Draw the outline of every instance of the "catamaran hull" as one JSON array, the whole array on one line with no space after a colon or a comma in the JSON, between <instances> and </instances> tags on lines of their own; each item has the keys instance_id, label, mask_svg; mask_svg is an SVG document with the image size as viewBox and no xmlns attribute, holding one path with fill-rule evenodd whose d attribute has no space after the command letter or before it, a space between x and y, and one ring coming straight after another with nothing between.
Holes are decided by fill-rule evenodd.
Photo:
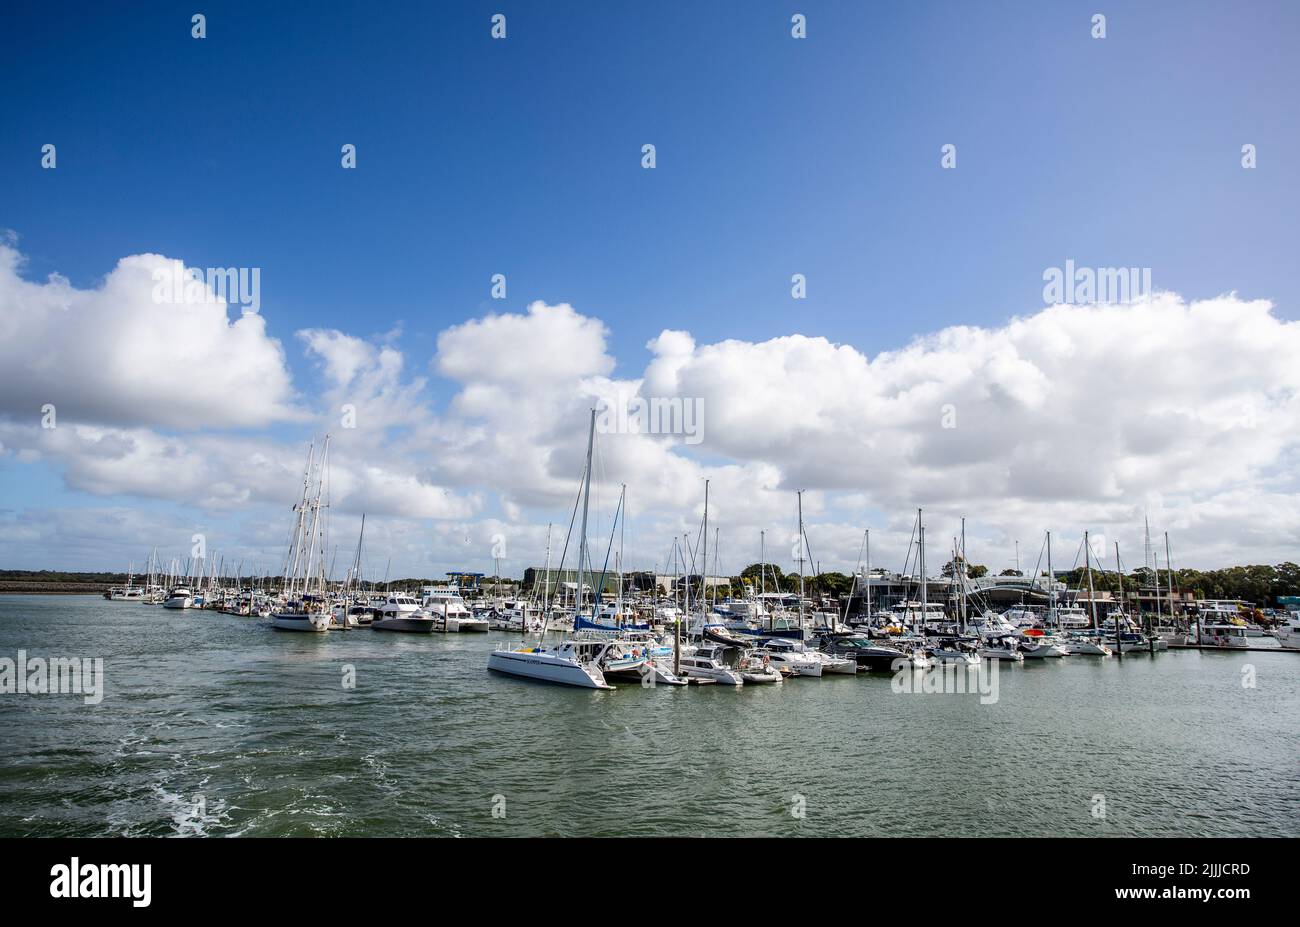
<instances>
[{"instance_id":1,"label":"catamaran hull","mask_svg":"<svg viewBox=\"0 0 1300 927\"><path fill-rule=\"evenodd\" d=\"M488 669L505 674L576 687L596 689L611 689L600 670L593 667L585 667L575 661L546 655L511 651L496 651L489 655Z\"/></svg>"}]
</instances>

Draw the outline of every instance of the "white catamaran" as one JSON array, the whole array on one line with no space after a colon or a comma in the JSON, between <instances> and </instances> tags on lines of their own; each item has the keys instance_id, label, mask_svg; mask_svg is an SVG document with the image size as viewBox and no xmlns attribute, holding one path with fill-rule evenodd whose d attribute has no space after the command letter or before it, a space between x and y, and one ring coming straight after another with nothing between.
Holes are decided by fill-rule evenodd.
<instances>
[{"instance_id":1,"label":"white catamaran","mask_svg":"<svg viewBox=\"0 0 1300 927\"><path fill-rule=\"evenodd\" d=\"M606 652L616 641L607 639L567 639L552 647L542 647L541 641L545 633L544 626L537 646L520 645L512 648L500 647L488 656L488 670L555 683L593 689L611 689L600 666ZM596 412L595 408L591 412L586 462L583 475L581 500L582 516L578 542L579 558L577 590L575 596L575 611L580 614L583 608L582 592L587 563L587 530Z\"/></svg>"}]
</instances>

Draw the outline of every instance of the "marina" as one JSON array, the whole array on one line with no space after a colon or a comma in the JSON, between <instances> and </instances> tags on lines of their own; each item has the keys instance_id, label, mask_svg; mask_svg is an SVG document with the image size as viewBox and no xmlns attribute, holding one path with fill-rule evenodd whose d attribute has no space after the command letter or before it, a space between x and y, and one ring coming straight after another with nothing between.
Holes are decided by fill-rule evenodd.
<instances>
[{"instance_id":1,"label":"marina","mask_svg":"<svg viewBox=\"0 0 1300 927\"><path fill-rule=\"evenodd\" d=\"M997 703L959 695L897 694L887 671L844 678L788 678L782 685L618 686L613 690L578 689L485 672L485 662L509 633L410 635L358 631L305 634L274 631L268 620L75 596L0 596L0 654L95 653L104 656L105 698L98 707L60 696L28 696L0 713L0 736L9 748L0 766L0 835L663 836L1240 836L1299 836L1293 735L1300 690L1295 654L1276 651L1249 654L1259 685L1242 687L1243 654L1186 650L1141 657L1028 661L1000 668ZM790 814L795 795L806 798L806 817ZM1106 796L1106 817L1092 816L1097 794ZM493 798L506 802L506 817L493 817ZM356 688L341 685L351 665Z\"/></svg>"}]
</instances>

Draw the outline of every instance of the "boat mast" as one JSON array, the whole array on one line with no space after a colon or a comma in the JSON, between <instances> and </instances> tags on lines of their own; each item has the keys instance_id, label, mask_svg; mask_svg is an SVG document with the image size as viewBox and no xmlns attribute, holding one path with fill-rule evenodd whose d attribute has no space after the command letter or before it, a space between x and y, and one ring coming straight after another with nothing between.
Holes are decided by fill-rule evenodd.
<instances>
[{"instance_id":1,"label":"boat mast","mask_svg":"<svg viewBox=\"0 0 1300 927\"><path fill-rule=\"evenodd\" d=\"M870 532L868 527L866 530L866 566L867 570L865 579L866 591L867 624L871 624L871 560L869 536Z\"/></svg>"},{"instance_id":2,"label":"boat mast","mask_svg":"<svg viewBox=\"0 0 1300 927\"><path fill-rule=\"evenodd\" d=\"M928 601L928 591L926 579L925 550L925 535L921 509L918 509L918 562L920 589L920 611L918 619L922 635L924 639L925 624Z\"/></svg>"},{"instance_id":3,"label":"boat mast","mask_svg":"<svg viewBox=\"0 0 1300 927\"><path fill-rule=\"evenodd\" d=\"M551 551L551 536L552 526L549 522L547 528L546 555L543 593L540 600L543 611L544 619L550 607L550 573ZM526 621L524 621L525 626L522 630L527 634Z\"/></svg>"},{"instance_id":4,"label":"boat mast","mask_svg":"<svg viewBox=\"0 0 1300 927\"><path fill-rule=\"evenodd\" d=\"M961 581L961 594L959 618L959 632L964 633L966 625L967 597L967 574L966 551L965 518L964 515L961 519L960 546L960 556L959 565Z\"/></svg>"},{"instance_id":5,"label":"boat mast","mask_svg":"<svg viewBox=\"0 0 1300 927\"><path fill-rule=\"evenodd\" d=\"M703 537L703 545L701 563L701 582L700 599L702 618L702 623L707 612L708 599L707 592L708 552L708 513L709 485L710 481L706 478L705 484L703 523L702 533Z\"/></svg>"},{"instance_id":6,"label":"boat mast","mask_svg":"<svg viewBox=\"0 0 1300 927\"><path fill-rule=\"evenodd\" d=\"M714 575L718 577L719 545L719 529L715 527L714 563ZM716 610L717 604L717 587L715 583L713 587L713 605Z\"/></svg>"},{"instance_id":7,"label":"boat mast","mask_svg":"<svg viewBox=\"0 0 1300 927\"><path fill-rule=\"evenodd\" d=\"M1168 532L1166 531L1164 537L1165 537L1167 572L1167 582L1169 602L1169 611L1171 622L1171 626L1175 624L1173 593L1175 578L1172 568ZM1197 620L1197 641L1198 647L1201 642L1200 637L1200 618L1198 609Z\"/></svg>"},{"instance_id":8,"label":"boat mast","mask_svg":"<svg viewBox=\"0 0 1300 927\"><path fill-rule=\"evenodd\" d=\"M1050 529L1046 534L1048 577L1048 627L1057 625L1055 602L1054 575L1052 564L1051 541Z\"/></svg>"},{"instance_id":9,"label":"boat mast","mask_svg":"<svg viewBox=\"0 0 1300 927\"><path fill-rule=\"evenodd\" d=\"M1092 620L1092 627L1094 631L1099 629L1097 620L1096 609L1095 595L1090 562L1090 547L1089 532L1085 529L1084 547L1085 545L1085 562L1089 593L1089 601Z\"/></svg>"},{"instance_id":10,"label":"boat mast","mask_svg":"<svg viewBox=\"0 0 1300 927\"><path fill-rule=\"evenodd\" d=\"M802 513L802 489L797 494L798 524L799 538L798 536L799 564L799 626L801 634L804 628L804 552L804 533Z\"/></svg>"},{"instance_id":11,"label":"boat mast","mask_svg":"<svg viewBox=\"0 0 1300 927\"><path fill-rule=\"evenodd\" d=\"M674 616L674 675L680 674L681 628L682 619L684 612L677 612ZM674 587L673 606L676 612L676 587L678 583L678 567L679 557L678 540L674 536L673 555Z\"/></svg>"},{"instance_id":12,"label":"boat mast","mask_svg":"<svg viewBox=\"0 0 1300 927\"><path fill-rule=\"evenodd\" d=\"M592 408L590 416L589 438L586 458L585 475L583 489L581 529L579 540L579 558L577 584L577 600L575 604L575 615L582 615L584 569L587 561L587 532L592 460L595 428L596 410ZM594 592L593 588L593 620L594 618Z\"/></svg>"},{"instance_id":13,"label":"boat mast","mask_svg":"<svg viewBox=\"0 0 1300 927\"><path fill-rule=\"evenodd\" d=\"M1116 653L1122 659L1123 654L1121 636L1121 620L1126 618L1125 611L1123 579L1118 542L1115 542L1116 566L1120 604L1120 609L1115 618L1115 631Z\"/></svg>"},{"instance_id":14,"label":"boat mast","mask_svg":"<svg viewBox=\"0 0 1300 927\"><path fill-rule=\"evenodd\" d=\"M624 549L626 514L626 504L625 500L626 490L626 484L622 484L619 505L621 511L619 551L616 566L618 577L617 611L620 621L623 614L623 577L622 564Z\"/></svg>"}]
</instances>

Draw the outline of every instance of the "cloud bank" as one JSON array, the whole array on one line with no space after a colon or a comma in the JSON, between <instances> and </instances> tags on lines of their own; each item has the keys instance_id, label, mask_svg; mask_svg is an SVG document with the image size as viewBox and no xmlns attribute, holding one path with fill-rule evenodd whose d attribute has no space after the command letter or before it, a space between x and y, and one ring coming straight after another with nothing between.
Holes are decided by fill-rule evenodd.
<instances>
[{"instance_id":1,"label":"cloud bank","mask_svg":"<svg viewBox=\"0 0 1300 927\"><path fill-rule=\"evenodd\" d=\"M1088 527L1137 544L1144 514L1176 538L1178 560L1188 565L1281 559L1300 544L1296 457L1300 419L1300 324L1279 318L1270 302L1225 295L1196 301L1163 292L1127 305L1053 306L990 327L952 326L871 357L850 345L804 335L698 344L689 332L664 331L618 369L606 323L588 310L542 303L449 326L439 335L435 357L407 357L397 340L319 328L292 333L315 378L294 387L282 343L268 334L266 318L209 300L159 306L151 297L155 271L176 265L158 254L125 257L95 288L80 290L61 278L24 281L18 251L0 244L0 439L4 468L51 468L76 493L166 503L151 532L217 518L266 540L294 498L310 436L332 432L331 502L339 530L351 531L362 511L381 521L400 574L434 566L487 568L490 538L510 538L506 570L542 560L546 521L565 523L581 469L590 408L651 398L702 404L703 440L693 446L670 434L601 433L596 472L602 495L593 534L606 530L619 484L627 484L633 543L628 566L664 565L673 536L696 531L704 479L710 479L711 520L720 527L723 570L757 559L760 530L773 560L787 562L796 489L803 489L815 556L826 569L852 567L868 524L883 562L900 561L912 510L923 505L941 550L963 513L970 519L975 559L1005 565L1016 538L1027 557L1048 527L1069 539ZM0 525L0 553L10 563L32 546L57 567L60 541L12 496ZM99 517L106 550L139 552L165 540L141 535L139 518ZM59 427L41 428L42 404L55 403ZM451 390L449 401L435 403L429 375ZM68 524L47 512L43 524Z\"/></svg>"}]
</instances>

